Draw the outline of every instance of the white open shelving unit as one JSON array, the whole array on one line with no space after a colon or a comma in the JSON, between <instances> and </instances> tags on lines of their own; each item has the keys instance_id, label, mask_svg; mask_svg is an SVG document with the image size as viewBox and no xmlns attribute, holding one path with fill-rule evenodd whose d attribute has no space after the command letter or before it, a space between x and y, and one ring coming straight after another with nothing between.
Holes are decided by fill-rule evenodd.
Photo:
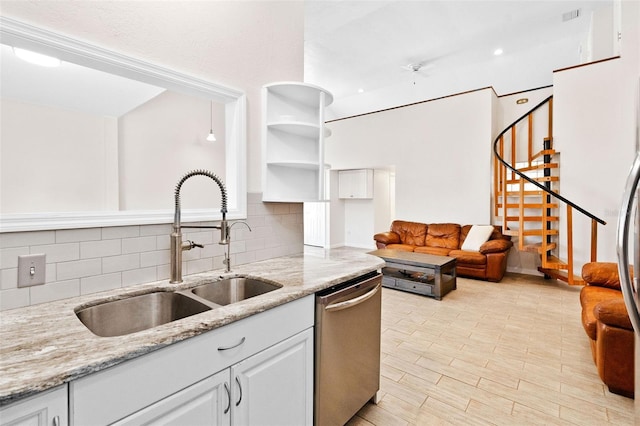
<instances>
[{"instance_id":1,"label":"white open shelving unit","mask_svg":"<svg viewBox=\"0 0 640 426\"><path fill-rule=\"evenodd\" d=\"M263 132L262 139L263 161L263 201L272 202L308 202L325 200L324 181L324 139L330 136L330 131L324 125L324 108L332 103L333 97L329 92L317 86L298 82L279 82L266 85L262 88L263 116Z\"/></svg>"}]
</instances>

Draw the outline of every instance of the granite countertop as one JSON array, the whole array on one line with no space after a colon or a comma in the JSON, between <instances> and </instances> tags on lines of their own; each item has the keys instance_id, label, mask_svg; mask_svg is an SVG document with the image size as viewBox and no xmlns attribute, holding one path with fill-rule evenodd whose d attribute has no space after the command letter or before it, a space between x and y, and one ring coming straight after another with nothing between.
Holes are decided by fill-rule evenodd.
<instances>
[{"instance_id":1,"label":"granite countertop","mask_svg":"<svg viewBox=\"0 0 640 426\"><path fill-rule=\"evenodd\" d=\"M252 315L317 292L333 285L383 267L384 261L361 250L338 249L334 250L319 250L315 253L277 258L233 267L233 273L226 274L220 270L185 277L182 284L171 284L166 280L0 312L0 406L68 382L150 352ZM91 333L76 317L74 310L78 306L98 301L106 301L157 290L182 290L227 276L245 276L261 278L279 283L282 288L256 297L132 334L115 337L98 337Z\"/></svg>"}]
</instances>

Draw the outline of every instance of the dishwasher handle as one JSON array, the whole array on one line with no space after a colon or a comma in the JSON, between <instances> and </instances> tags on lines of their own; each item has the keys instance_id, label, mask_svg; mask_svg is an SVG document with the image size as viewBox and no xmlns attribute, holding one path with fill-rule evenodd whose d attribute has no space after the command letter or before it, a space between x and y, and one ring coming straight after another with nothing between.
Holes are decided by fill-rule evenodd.
<instances>
[{"instance_id":1,"label":"dishwasher handle","mask_svg":"<svg viewBox=\"0 0 640 426\"><path fill-rule=\"evenodd\" d=\"M372 297L379 291L380 291L381 285L377 284L372 290L364 294L353 299L338 303L326 306L324 309L328 312L333 312L341 310L346 309L364 302Z\"/></svg>"}]
</instances>

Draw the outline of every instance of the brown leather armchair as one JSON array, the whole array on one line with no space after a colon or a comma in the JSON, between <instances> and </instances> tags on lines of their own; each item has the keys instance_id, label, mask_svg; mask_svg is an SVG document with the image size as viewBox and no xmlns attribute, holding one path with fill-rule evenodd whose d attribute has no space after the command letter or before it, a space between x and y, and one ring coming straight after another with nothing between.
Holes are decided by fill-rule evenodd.
<instances>
[{"instance_id":1,"label":"brown leather armchair","mask_svg":"<svg viewBox=\"0 0 640 426\"><path fill-rule=\"evenodd\" d=\"M582 324L590 340L592 353L600 378L608 387L611 392L629 397L634 397L634 332L625 305L620 285L616 263L602 262L593 262L583 265L582 276L585 282L580 294L580 301L582 308Z\"/></svg>"}]
</instances>

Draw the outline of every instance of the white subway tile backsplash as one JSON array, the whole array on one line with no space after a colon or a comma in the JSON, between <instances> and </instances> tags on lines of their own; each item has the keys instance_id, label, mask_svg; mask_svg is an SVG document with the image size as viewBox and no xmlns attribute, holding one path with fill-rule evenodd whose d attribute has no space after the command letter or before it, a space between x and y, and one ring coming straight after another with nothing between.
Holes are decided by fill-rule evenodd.
<instances>
[{"instance_id":1,"label":"white subway tile backsplash","mask_svg":"<svg viewBox=\"0 0 640 426\"><path fill-rule=\"evenodd\" d=\"M154 236L144 236L146 237L128 238L122 239L122 254L137 253L156 250L156 242L157 238Z\"/></svg>"},{"instance_id":2,"label":"white subway tile backsplash","mask_svg":"<svg viewBox=\"0 0 640 426\"><path fill-rule=\"evenodd\" d=\"M304 209L303 208L303 203L293 203L289 204L289 213L298 213L302 214Z\"/></svg>"},{"instance_id":3,"label":"white subway tile backsplash","mask_svg":"<svg viewBox=\"0 0 640 426\"><path fill-rule=\"evenodd\" d=\"M196 243L204 245L205 244L212 244L214 241L214 236L212 231L196 231L190 232L183 233L183 239L190 240ZM215 242L217 243L220 239L219 230L216 234Z\"/></svg>"},{"instance_id":4,"label":"white subway tile backsplash","mask_svg":"<svg viewBox=\"0 0 640 426\"><path fill-rule=\"evenodd\" d=\"M81 295L91 294L103 291L111 290L122 287L123 285L122 273L116 273L80 278L80 289Z\"/></svg>"},{"instance_id":5,"label":"white subway tile backsplash","mask_svg":"<svg viewBox=\"0 0 640 426\"><path fill-rule=\"evenodd\" d=\"M189 275L203 272L208 271L213 269L213 258L207 258L205 259L200 259L187 262L187 267L185 275Z\"/></svg>"},{"instance_id":6,"label":"white subway tile backsplash","mask_svg":"<svg viewBox=\"0 0 640 426\"><path fill-rule=\"evenodd\" d=\"M103 228L102 233L102 240L121 238L127 238L136 237L140 236L140 226L125 226L123 227L113 227Z\"/></svg>"},{"instance_id":7,"label":"white subway tile backsplash","mask_svg":"<svg viewBox=\"0 0 640 426\"><path fill-rule=\"evenodd\" d=\"M9 268L0 270L0 290L10 289L17 288L17 268Z\"/></svg>"},{"instance_id":8,"label":"white subway tile backsplash","mask_svg":"<svg viewBox=\"0 0 640 426\"><path fill-rule=\"evenodd\" d=\"M163 264L165 265L160 265L156 267L157 280L166 280L170 279L170 265L168 264Z\"/></svg>"},{"instance_id":9,"label":"white subway tile backsplash","mask_svg":"<svg viewBox=\"0 0 640 426\"><path fill-rule=\"evenodd\" d=\"M165 234L167 235L160 235L156 236L156 249L161 250L169 250L170 248L170 238L169 234Z\"/></svg>"},{"instance_id":10,"label":"white subway tile backsplash","mask_svg":"<svg viewBox=\"0 0 640 426\"><path fill-rule=\"evenodd\" d=\"M247 239L245 242L245 247L246 251L253 251L260 250L265 248L265 239L263 238L258 238L254 239Z\"/></svg>"},{"instance_id":11,"label":"white subway tile backsplash","mask_svg":"<svg viewBox=\"0 0 640 426\"><path fill-rule=\"evenodd\" d=\"M122 243L120 239L113 240L107 240L84 242L80 243L80 253L81 259L95 258L102 257L120 255L122 252Z\"/></svg>"},{"instance_id":12,"label":"white subway tile backsplash","mask_svg":"<svg viewBox=\"0 0 640 426\"><path fill-rule=\"evenodd\" d=\"M122 272L122 286L127 286L152 282L157 280L156 271L156 267L149 267L128 271Z\"/></svg>"},{"instance_id":13,"label":"white subway tile backsplash","mask_svg":"<svg viewBox=\"0 0 640 426\"><path fill-rule=\"evenodd\" d=\"M170 275L170 242L171 224L149 225L10 233L0 234L0 310L11 309L52 300L88 294L136 284L168 279ZM252 233L242 225L233 226L231 233L232 270L237 265L303 251L302 203L261 203L261 193L250 193L248 197L248 216L246 222L252 227ZM219 244L220 230L183 229L183 237L205 245L203 249L197 248L183 252L183 274L187 275L226 267L222 264L226 247ZM17 289L17 255L34 253L45 253L47 257L46 285ZM220 222L202 222L201 225L218 225Z\"/></svg>"},{"instance_id":14,"label":"white subway tile backsplash","mask_svg":"<svg viewBox=\"0 0 640 426\"><path fill-rule=\"evenodd\" d=\"M85 229L73 229L59 230L55 231L55 242L58 243L89 241L100 240L102 235L102 228L89 228Z\"/></svg>"},{"instance_id":15,"label":"white subway tile backsplash","mask_svg":"<svg viewBox=\"0 0 640 426\"><path fill-rule=\"evenodd\" d=\"M53 263L76 260L80 259L80 244L76 242L74 243L53 244L47 245L35 245L30 247L30 253L35 254L42 253L46 255L46 263Z\"/></svg>"},{"instance_id":16,"label":"white subway tile backsplash","mask_svg":"<svg viewBox=\"0 0 640 426\"><path fill-rule=\"evenodd\" d=\"M149 236L154 235L156 236L165 235L168 237L173 230L172 225L170 224L161 224L157 225L146 225L140 227L140 236Z\"/></svg>"},{"instance_id":17,"label":"white subway tile backsplash","mask_svg":"<svg viewBox=\"0 0 640 426\"><path fill-rule=\"evenodd\" d=\"M255 253L256 252L241 252L243 253L238 253L232 256L232 266L235 265L239 265L253 262L256 260Z\"/></svg>"},{"instance_id":18,"label":"white subway tile backsplash","mask_svg":"<svg viewBox=\"0 0 640 426\"><path fill-rule=\"evenodd\" d=\"M168 264L170 261L170 250L156 250L158 251L146 252L140 254L140 267L159 266L157 265Z\"/></svg>"},{"instance_id":19,"label":"white subway tile backsplash","mask_svg":"<svg viewBox=\"0 0 640 426\"><path fill-rule=\"evenodd\" d=\"M102 258L102 273L109 273L135 269L141 267L141 256L137 253L132 254L124 255L106 257Z\"/></svg>"},{"instance_id":20,"label":"white subway tile backsplash","mask_svg":"<svg viewBox=\"0 0 640 426\"><path fill-rule=\"evenodd\" d=\"M29 306L30 302L29 291L29 287L19 288L5 290L0 291L0 310L6 310Z\"/></svg>"},{"instance_id":21,"label":"white subway tile backsplash","mask_svg":"<svg viewBox=\"0 0 640 426\"><path fill-rule=\"evenodd\" d=\"M0 268L4 269L7 268L17 268L18 264L18 256L30 254L28 245L23 247L19 247L9 248L0 249Z\"/></svg>"},{"instance_id":22,"label":"white subway tile backsplash","mask_svg":"<svg viewBox=\"0 0 640 426\"><path fill-rule=\"evenodd\" d=\"M93 276L102 274L102 259L98 258L91 259L66 262L62 262L57 264L56 280L59 281Z\"/></svg>"},{"instance_id":23,"label":"white subway tile backsplash","mask_svg":"<svg viewBox=\"0 0 640 426\"><path fill-rule=\"evenodd\" d=\"M37 304L73 297L80 296L80 279L75 279L73 280L54 282L41 286L30 287L30 292L31 304Z\"/></svg>"},{"instance_id":24,"label":"white subway tile backsplash","mask_svg":"<svg viewBox=\"0 0 640 426\"><path fill-rule=\"evenodd\" d=\"M216 242L212 244L207 245L202 249L200 249L200 257L203 258L219 256L223 256L223 255L226 250L226 245L221 245ZM232 247L234 243L235 245L235 241L232 241Z\"/></svg>"},{"instance_id":25,"label":"white subway tile backsplash","mask_svg":"<svg viewBox=\"0 0 640 426\"><path fill-rule=\"evenodd\" d=\"M0 234L0 248L20 247L24 246L50 244L55 243L55 231L35 231L31 232L26 232L4 233Z\"/></svg>"}]
</instances>

